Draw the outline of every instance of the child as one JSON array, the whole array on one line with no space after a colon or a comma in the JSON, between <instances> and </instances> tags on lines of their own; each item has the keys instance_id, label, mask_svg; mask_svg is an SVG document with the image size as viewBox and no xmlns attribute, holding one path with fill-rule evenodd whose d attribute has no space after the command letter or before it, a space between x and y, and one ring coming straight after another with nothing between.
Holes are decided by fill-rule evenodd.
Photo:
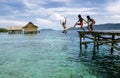
<instances>
[{"instance_id":1,"label":"child","mask_svg":"<svg viewBox=\"0 0 120 78\"><path fill-rule=\"evenodd\" d=\"M64 28L62 32L63 33L67 34L67 30L66 23L67 22L65 17L65 21L61 22L60 20L60 23L63 27Z\"/></svg>"},{"instance_id":2,"label":"child","mask_svg":"<svg viewBox=\"0 0 120 78\"><path fill-rule=\"evenodd\" d=\"M81 30L82 28L85 32L85 29L83 27L83 21L87 22L86 21L86 20L83 19L79 13L78 18L79 19L73 27L73 29L76 25L80 25L81 26Z\"/></svg>"},{"instance_id":3,"label":"child","mask_svg":"<svg viewBox=\"0 0 120 78\"><path fill-rule=\"evenodd\" d=\"M87 16L87 19L88 27L87 27L89 31L93 31L93 25L96 23L94 19L89 16Z\"/></svg>"}]
</instances>

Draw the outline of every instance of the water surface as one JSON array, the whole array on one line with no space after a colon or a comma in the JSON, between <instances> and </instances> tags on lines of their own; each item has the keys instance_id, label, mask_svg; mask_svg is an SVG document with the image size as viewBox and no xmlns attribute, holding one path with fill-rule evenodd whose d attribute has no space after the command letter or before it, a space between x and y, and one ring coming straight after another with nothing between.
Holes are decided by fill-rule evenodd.
<instances>
[{"instance_id":1,"label":"water surface","mask_svg":"<svg viewBox=\"0 0 120 78\"><path fill-rule=\"evenodd\" d=\"M96 59L97 57L95 59L92 59L93 56L92 56L92 48L90 47L87 50L85 48L82 54L81 54L80 49L79 49L79 38L78 35L76 31L70 31L67 35L61 33L61 31L41 31L41 33L38 33L38 34L0 34L0 78L110 78L110 76L112 75L114 77L111 77L112 78L116 77L117 78L119 74L119 68L116 69L117 71L115 71L113 70L113 72L106 72L106 71L109 71L113 69L109 69L109 66L108 69L106 69L107 66L103 66L106 65L106 62L104 62L104 60L106 61L110 61L111 64L111 61L110 58L106 56L106 59L102 59L105 58L105 57L99 57L99 59ZM99 51L100 52L99 55L102 55L105 54L106 55L108 53L109 54L109 51L106 50L106 49L103 49ZM118 65L119 64L120 65L119 60L116 60ZM103 53L103 51L107 51L106 54L105 53ZM111 73L111 75L109 76L108 74ZM88 46L92 46L92 44ZM104 65L101 64L105 63ZM101 46L101 47L104 47L104 46ZM119 59L119 56L117 57ZM114 62L112 62L113 64ZM109 63L107 63L109 65ZM115 74L114 72L116 72ZM112 60L113 61L113 59Z\"/></svg>"}]
</instances>

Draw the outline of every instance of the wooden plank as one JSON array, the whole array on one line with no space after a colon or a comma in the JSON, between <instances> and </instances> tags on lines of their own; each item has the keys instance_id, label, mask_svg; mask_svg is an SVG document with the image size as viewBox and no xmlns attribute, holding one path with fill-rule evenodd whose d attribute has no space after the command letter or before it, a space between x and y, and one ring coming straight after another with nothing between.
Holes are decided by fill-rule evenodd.
<instances>
[{"instance_id":1,"label":"wooden plank","mask_svg":"<svg viewBox=\"0 0 120 78\"><path fill-rule=\"evenodd\" d=\"M120 43L120 40L109 40L105 41L107 40L104 40L100 41L96 41L100 43L105 43L103 44L108 43Z\"/></svg>"},{"instance_id":2,"label":"wooden plank","mask_svg":"<svg viewBox=\"0 0 120 78\"><path fill-rule=\"evenodd\" d=\"M87 38L93 40L95 39L92 37L86 36L85 34L84 38Z\"/></svg>"},{"instance_id":3,"label":"wooden plank","mask_svg":"<svg viewBox=\"0 0 120 78\"><path fill-rule=\"evenodd\" d=\"M104 30L105 31L101 30L97 30L96 32L96 30L92 32L88 31L82 32L84 31L78 31L79 34L95 34L108 35L114 35L112 34L120 36L120 30L118 31L114 31L116 30L112 31L108 30L110 31Z\"/></svg>"},{"instance_id":4,"label":"wooden plank","mask_svg":"<svg viewBox=\"0 0 120 78\"><path fill-rule=\"evenodd\" d=\"M111 47L119 51L120 51L120 48L119 48L115 46L113 46L109 44L104 44Z\"/></svg>"},{"instance_id":5,"label":"wooden plank","mask_svg":"<svg viewBox=\"0 0 120 78\"><path fill-rule=\"evenodd\" d=\"M95 42L93 41L88 41L84 42L81 42L81 44L87 44Z\"/></svg>"},{"instance_id":6,"label":"wooden plank","mask_svg":"<svg viewBox=\"0 0 120 78\"><path fill-rule=\"evenodd\" d=\"M112 40L108 41L98 41L100 40L96 41L96 42L104 44L109 43L114 43L112 42L116 43L120 43L120 40L116 40L110 41ZM85 44L94 43L94 41L83 41L85 42L81 42L81 44Z\"/></svg>"}]
</instances>

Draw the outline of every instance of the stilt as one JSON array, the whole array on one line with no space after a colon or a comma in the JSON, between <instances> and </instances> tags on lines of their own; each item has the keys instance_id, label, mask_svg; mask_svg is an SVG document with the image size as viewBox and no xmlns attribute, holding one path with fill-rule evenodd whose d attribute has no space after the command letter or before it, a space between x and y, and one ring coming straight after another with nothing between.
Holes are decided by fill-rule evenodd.
<instances>
[{"instance_id":1,"label":"stilt","mask_svg":"<svg viewBox=\"0 0 120 78\"><path fill-rule=\"evenodd\" d=\"M98 42L100 39L100 37L98 33L97 40L98 40L97 43L97 50L99 50L99 42Z\"/></svg>"},{"instance_id":2,"label":"stilt","mask_svg":"<svg viewBox=\"0 0 120 78\"><path fill-rule=\"evenodd\" d=\"M82 35L80 35L80 50L82 53Z\"/></svg>"},{"instance_id":3,"label":"stilt","mask_svg":"<svg viewBox=\"0 0 120 78\"><path fill-rule=\"evenodd\" d=\"M96 34L94 34L94 45L93 48L94 46L93 52L96 53Z\"/></svg>"},{"instance_id":4,"label":"stilt","mask_svg":"<svg viewBox=\"0 0 120 78\"><path fill-rule=\"evenodd\" d=\"M113 33L112 38L112 42L114 40L115 40L115 35ZM111 56L112 55L114 50L113 47L111 47ZM115 46L114 45L114 42L111 43L111 46Z\"/></svg>"}]
</instances>

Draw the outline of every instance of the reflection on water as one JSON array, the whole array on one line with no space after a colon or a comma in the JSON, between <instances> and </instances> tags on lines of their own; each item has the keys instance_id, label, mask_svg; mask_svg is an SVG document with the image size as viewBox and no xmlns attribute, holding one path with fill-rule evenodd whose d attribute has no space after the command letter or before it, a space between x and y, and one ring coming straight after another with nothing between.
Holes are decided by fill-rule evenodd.
<instances>
[{"instance_id":1,"label":"reflection on water","mask_svg":"<svg viewBox=\"0 0 120 78\"><path fill-rule=\"evenodd\" d=\"M94 54L94 51L90 50L92 51L85 50L84 48L84 51L80 52L79 57L81 59L79 59L85 66L89 67L89 70L90 68L92 74L93 74L98 78L119 78L120 76L120 58L119 54L116 55L115 53L117 53L117 51L115 51L113 56L112 54L111 56L109 48L107 47L105 48L108 48L108 50L107 50L102 47L101 46L102 50L99 51Z\"/></svg>"},{"instance_id":2,"label":"reflection on water","mask_svg":"<svg viewBox=\"0 0 120 78\"><path fill-rule=\"evenodd\" d=\"M0 34L0 78L118 78L120 74L120 57L118 56L106 56L106 54L102 53L106 51L106 49L100 50L98 54L92 59L93 58L92 53L92 49L90 48L87 49L89 50L84 49L84 50L81 54L79 47L79 39L78 35L76 31L69 31L67 35L64 34L59 31L42 31L40 32L42 33L30 35L32 34L27 35L23 34L11 34L13 35L5 34Z\"/></svg>"}]
</instances>

